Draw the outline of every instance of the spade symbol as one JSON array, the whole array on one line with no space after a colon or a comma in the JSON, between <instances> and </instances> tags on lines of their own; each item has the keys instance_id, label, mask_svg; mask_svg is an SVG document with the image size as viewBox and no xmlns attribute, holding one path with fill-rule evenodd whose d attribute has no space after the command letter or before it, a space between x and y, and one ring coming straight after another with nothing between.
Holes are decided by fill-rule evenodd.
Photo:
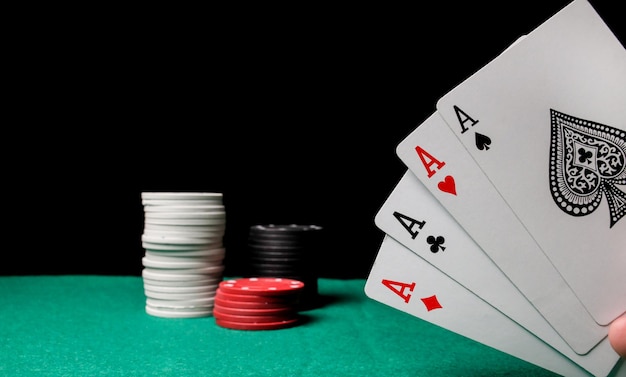
<instances>
[{"instance_id":1,"label":"spade symbol","mask_svg":"<svg viewBox=\"0 0 626 377\"><path fill-rule=\"evenodd\" d=\"M490 149L491 139L487 136L479 133L475 133L475 139L476 147L480 150L488 150Z\"/></svg>"},{"instance_id":2,"label":"spade symbol","mask_svg":"<svg viewBox=\"0 0 626 377\"><path fill-rule=\"evenodd\" d=\"M626 131L589 120L582 119L551 109L551 135L549 183L553 200L560 209L569 215L578 217L589 215L597 209L605 197L608 207L610 228L626 215L626 193L618 187L626 184Z\"/></svg>"}]
</instances>

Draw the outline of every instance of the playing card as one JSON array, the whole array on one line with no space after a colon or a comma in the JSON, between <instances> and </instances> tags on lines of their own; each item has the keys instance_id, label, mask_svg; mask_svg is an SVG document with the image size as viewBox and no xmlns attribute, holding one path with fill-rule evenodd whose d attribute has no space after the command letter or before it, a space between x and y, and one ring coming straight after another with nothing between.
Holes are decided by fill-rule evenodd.
<instances>
[{"instance_id":1,"label":"playing card","mask_svg":"<svg viewBox=\"0 0 626 377\"><path fill-rule=\"evenodd\" d=\"M527 231L459 141L438 114L434 113L396 146L398 156L475 241L480 247L570 346L577 354L586 354L606 336L608 330L596 323Z\"/></svg>"},{"instance_id":2,"label":"playing card","mask_svg":"<svg viewBox=\"0 0 626 377\"><path fill-rule=\"evenodd\" d=\"M376 215L375 222L380 229L465 288L473 293L518 324L594 375L606 376L619 358L610 345L607 337L601 343L584 356L576 354L492 261L488 257L441 205L415 175L408 170L403 176Z\"/></svg>"},{"instance_id":3,"label":"playing card","mask_svg":"<svg viewBox=\"0 0 626 377\"><path fill-rule=\"evenodd\" d=\"M367 296L382 303L486 345L564 376L589 376L585 371L492 307L448 277L387 235L383 241L364 288Z\"/></svg>"},{"instance_id":4,"label":"playing card","mask_svg":"<svg viewBox=\"0 0 626 377\"><path fill-rule=\"evenodd\" d=\"M534 30L523 40L488 64L437 101L437 110L538 244L544 256L520 248L520 260L529 265L550 262L598 324L605 325L626 311L626 212L626 64L626 50L587 1L576 0ZM528 284L545 293L538 301L554 299L557 287L543 273L513 274L508 267L496 260L498 264L523 291Z\"/></svg>"}]
</instances>

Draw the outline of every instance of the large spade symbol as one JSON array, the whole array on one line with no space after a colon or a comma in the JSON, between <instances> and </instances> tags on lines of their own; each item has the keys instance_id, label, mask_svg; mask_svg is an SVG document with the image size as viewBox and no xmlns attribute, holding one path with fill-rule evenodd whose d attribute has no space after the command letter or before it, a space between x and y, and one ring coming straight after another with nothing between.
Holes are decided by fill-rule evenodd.
<instances>
[{"instance_id":1,"label":"large spade symbol","mask_svg":"<svg viewBox=\"0 0 626 377\"><path fill-rule=\"evenodd\" d=\"M553 200L562 211L573 216L586 216L598 208L603 196L606 197L610 214L610 227L614 226L626 213L626 194L615 185L626 185L626 131L591 121L577 118L551 109L550 188Z\"/></svg>"}]
</instances>

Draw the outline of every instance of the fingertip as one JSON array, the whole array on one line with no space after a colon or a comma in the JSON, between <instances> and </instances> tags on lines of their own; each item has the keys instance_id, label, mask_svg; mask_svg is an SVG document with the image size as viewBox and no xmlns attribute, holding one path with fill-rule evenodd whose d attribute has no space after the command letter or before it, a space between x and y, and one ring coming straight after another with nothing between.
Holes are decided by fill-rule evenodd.
<instances>
[{"instance_id":1,"label":"fingertip","mask_svg":"<svg viewBox=\"0 0 626 377\"><path fill-rule=\"evenodd\" d=\"M626 358L626 315L617 318L610 324L609 329L608 335L609 341L611 345L614 349L622 358Z\"/></svg>"}]
</instances>

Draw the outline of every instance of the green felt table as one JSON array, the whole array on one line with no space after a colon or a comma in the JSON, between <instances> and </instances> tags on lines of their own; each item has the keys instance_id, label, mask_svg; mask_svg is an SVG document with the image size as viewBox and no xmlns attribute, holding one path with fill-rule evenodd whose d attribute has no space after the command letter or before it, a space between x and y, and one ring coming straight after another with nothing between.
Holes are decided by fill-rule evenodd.
<instances>
[{"instance_id":1,"label":"green felt table","mask_svg":"<svg viewBox=\"0 0 626 377\"><path fill-rule=\"evenodd\" d=\"M232 330L217 326L213 317L178 319L152 317L145 312L145 299L141 277L131 276L72 275L68 276L0 276L0 376L327 376L555 376L548 371L381 304L364 295L365 279L319 279L319 290L322 304L301 313L306 320L299 326L286 329L259 331Z\"/></svg>"}]
</instances>

